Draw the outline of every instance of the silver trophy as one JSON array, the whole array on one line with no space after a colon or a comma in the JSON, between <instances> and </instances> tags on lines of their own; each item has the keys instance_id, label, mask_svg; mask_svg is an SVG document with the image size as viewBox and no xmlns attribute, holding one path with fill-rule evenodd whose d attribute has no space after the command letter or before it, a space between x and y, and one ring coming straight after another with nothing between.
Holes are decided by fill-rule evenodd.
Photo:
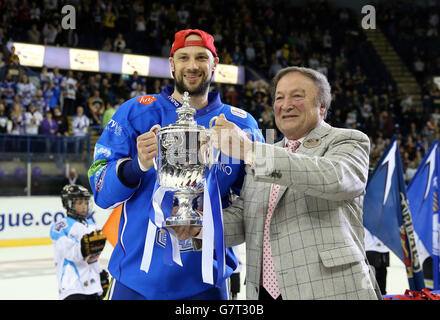
<instances>
[{"instance_id":1,"label":"silver trophy","mask_svg":"<svg viewBox=\"0 0 440 320\"><path fill-rule=\"evenodd\" d=\"M206 171L214 162L214 156L213 147L211 142L212 136L209 130L202 126L198 125L194 119L195 109L189 105L189 92L185 92L182 98L183 102L182 106L176 109L178 117L175 123L163 127L158 130L158 136L159 150L158 159L154 159L154 165L157 172L157 176L159 185L175 191L174 197L178 199L178 212L164 220L163 227L190 226L202 226L203 219L202 212L193 208L193 200L199 196L203 196L203 181ZM213 117L209 124L210 128L217 117Z\"/></svg>"}]
</instances>

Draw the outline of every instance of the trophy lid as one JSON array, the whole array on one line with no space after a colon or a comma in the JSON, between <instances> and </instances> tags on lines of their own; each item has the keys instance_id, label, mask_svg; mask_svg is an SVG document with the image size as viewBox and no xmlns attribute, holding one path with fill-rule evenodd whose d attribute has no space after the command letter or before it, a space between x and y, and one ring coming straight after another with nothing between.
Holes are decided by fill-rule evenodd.
<instances>
[{"instance_id":1,"label":"trophy lid","mask_svg":"<svg viewBox=\"0 0 440 320\"><path fill-rule=\"evenodd\" d=\"M194 121L194 116L196 112L196 109L189 104L190 98L189 94L186 90L182 98L183 102L181 107L177 108L176 109L176 113L178 114L178 118L175 123L175 124L190 125L197 126L197 124L195 120Z\"/></svg>"}]
</instances>

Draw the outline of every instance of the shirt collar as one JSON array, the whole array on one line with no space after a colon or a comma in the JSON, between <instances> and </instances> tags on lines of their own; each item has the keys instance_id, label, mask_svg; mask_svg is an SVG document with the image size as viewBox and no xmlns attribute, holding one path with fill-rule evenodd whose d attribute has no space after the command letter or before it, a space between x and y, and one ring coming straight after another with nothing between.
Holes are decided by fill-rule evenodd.
<instances>
[{"instance_id":1,"label":"shirt collar","mask_svg":"<svg viewBox=\"0 0 440 320\"><path fill-rule=\"evenodd\" d=\"M201 109L196 109L196 113L194 117L197 118L207 114L211 112L224 104L221 101L220 96L218 92L209 92L208 95L208 105ZM181 105L182 104L172 97L172 93L174 92L174 87L170 86L167 86L162 90L161 95L164 99L177 108L181 106Z\"/></svg>"},{"instance_id":2,"label":"shirt collar","mask_svg":"<svg viewBox=\"0 0 440 320\"><path fill-rule=\"evenodd\" d=\"M286 138L288 137L284 137L284 146L287 147L287 142L290 140ZM302 144L305 139L305 136L299 139L296 140L298 141Z\"/></svg>"},{"instance_id":3,"label":"shirt collar","mask_svg":"<svg viewBox=\"0 0 440 320\"><path fill-rule=\"evenodd\" d=\"M310 132L305 136L304 136L299 139L296 140L298 141L302 144L305 139ZM289 139L286 138L288 137L284 137L284 145L286 148L287 144L287 143ZM321 120L315 128L319 126L322 122L323 123L324 120Z\"/></svg>"}]
</instances>

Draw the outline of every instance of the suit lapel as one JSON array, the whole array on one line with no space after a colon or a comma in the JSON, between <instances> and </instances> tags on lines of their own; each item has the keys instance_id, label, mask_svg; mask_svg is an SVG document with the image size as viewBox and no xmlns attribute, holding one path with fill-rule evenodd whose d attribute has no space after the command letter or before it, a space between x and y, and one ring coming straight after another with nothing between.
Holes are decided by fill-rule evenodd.
<instances>
[{"instance_id":1,"label":"suit lapel","mask_svg":"<svg viewBox=\"0 0 440 320\"><path fill-rule=\"evenodd\" d=\"M308 134L297 150L296 153L311 155L315 153L322 148L322 138L326 136L330 132L331 126L325 122L323 120L319 125ZM279 204L278 203L287 189L287 186L280 186L280 188L276 202L275 207ZM285 142L284 139L274 145L276 146L284 147ZM270 188L269 193L267 199L270 199Z\"/></svg>"},{"instance_id":2,"label":"suit lapel","mask_svg":"<svg viewBox=\"0 0 440 320\"><path fill-rule=\"evenodd\" d=\"M278 203L286 190L287 190L287 187L282 185L280 185L280 188L278 194L277 199L275 203L275 208L277 207ZM279 142L275 143L275 146L284 148L285 144L285 139L283 139ZM268 199L270 199L271 193L271 187L269 190L269 195Z\"/></svg>"}]
</instances>

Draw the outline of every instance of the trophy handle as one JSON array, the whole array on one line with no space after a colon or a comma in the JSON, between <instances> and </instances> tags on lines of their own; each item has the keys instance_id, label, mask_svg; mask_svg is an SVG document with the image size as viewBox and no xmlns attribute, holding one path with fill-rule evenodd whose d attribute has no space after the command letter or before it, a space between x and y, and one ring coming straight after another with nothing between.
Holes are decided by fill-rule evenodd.
<instances>
[{"instance_id":1,"label":"trophy handle","mask_svg":"<svg viewBox=\"0 0 440 320\"><path fill-rule=\"evenodd\" d=\"M154 132L157 135L159 131L161 128L162 127L158 124L154 125L150 130L150 132ZM157 157L156 155L153 159L153 165L156 171L158 170ZM160 152L160 150L157 151Z\"/></svg>"},{"instance_id":2,"label":"trophy handle","mask_svg":"<svg viewBox=\"0 0 440 320\"><path fill-rule=\"evenodd\" d=\"M156 155L153 159L153 166L156 171L158 171L157 159L155 158L157 158Z\"/></svg>"}]
</instances>

